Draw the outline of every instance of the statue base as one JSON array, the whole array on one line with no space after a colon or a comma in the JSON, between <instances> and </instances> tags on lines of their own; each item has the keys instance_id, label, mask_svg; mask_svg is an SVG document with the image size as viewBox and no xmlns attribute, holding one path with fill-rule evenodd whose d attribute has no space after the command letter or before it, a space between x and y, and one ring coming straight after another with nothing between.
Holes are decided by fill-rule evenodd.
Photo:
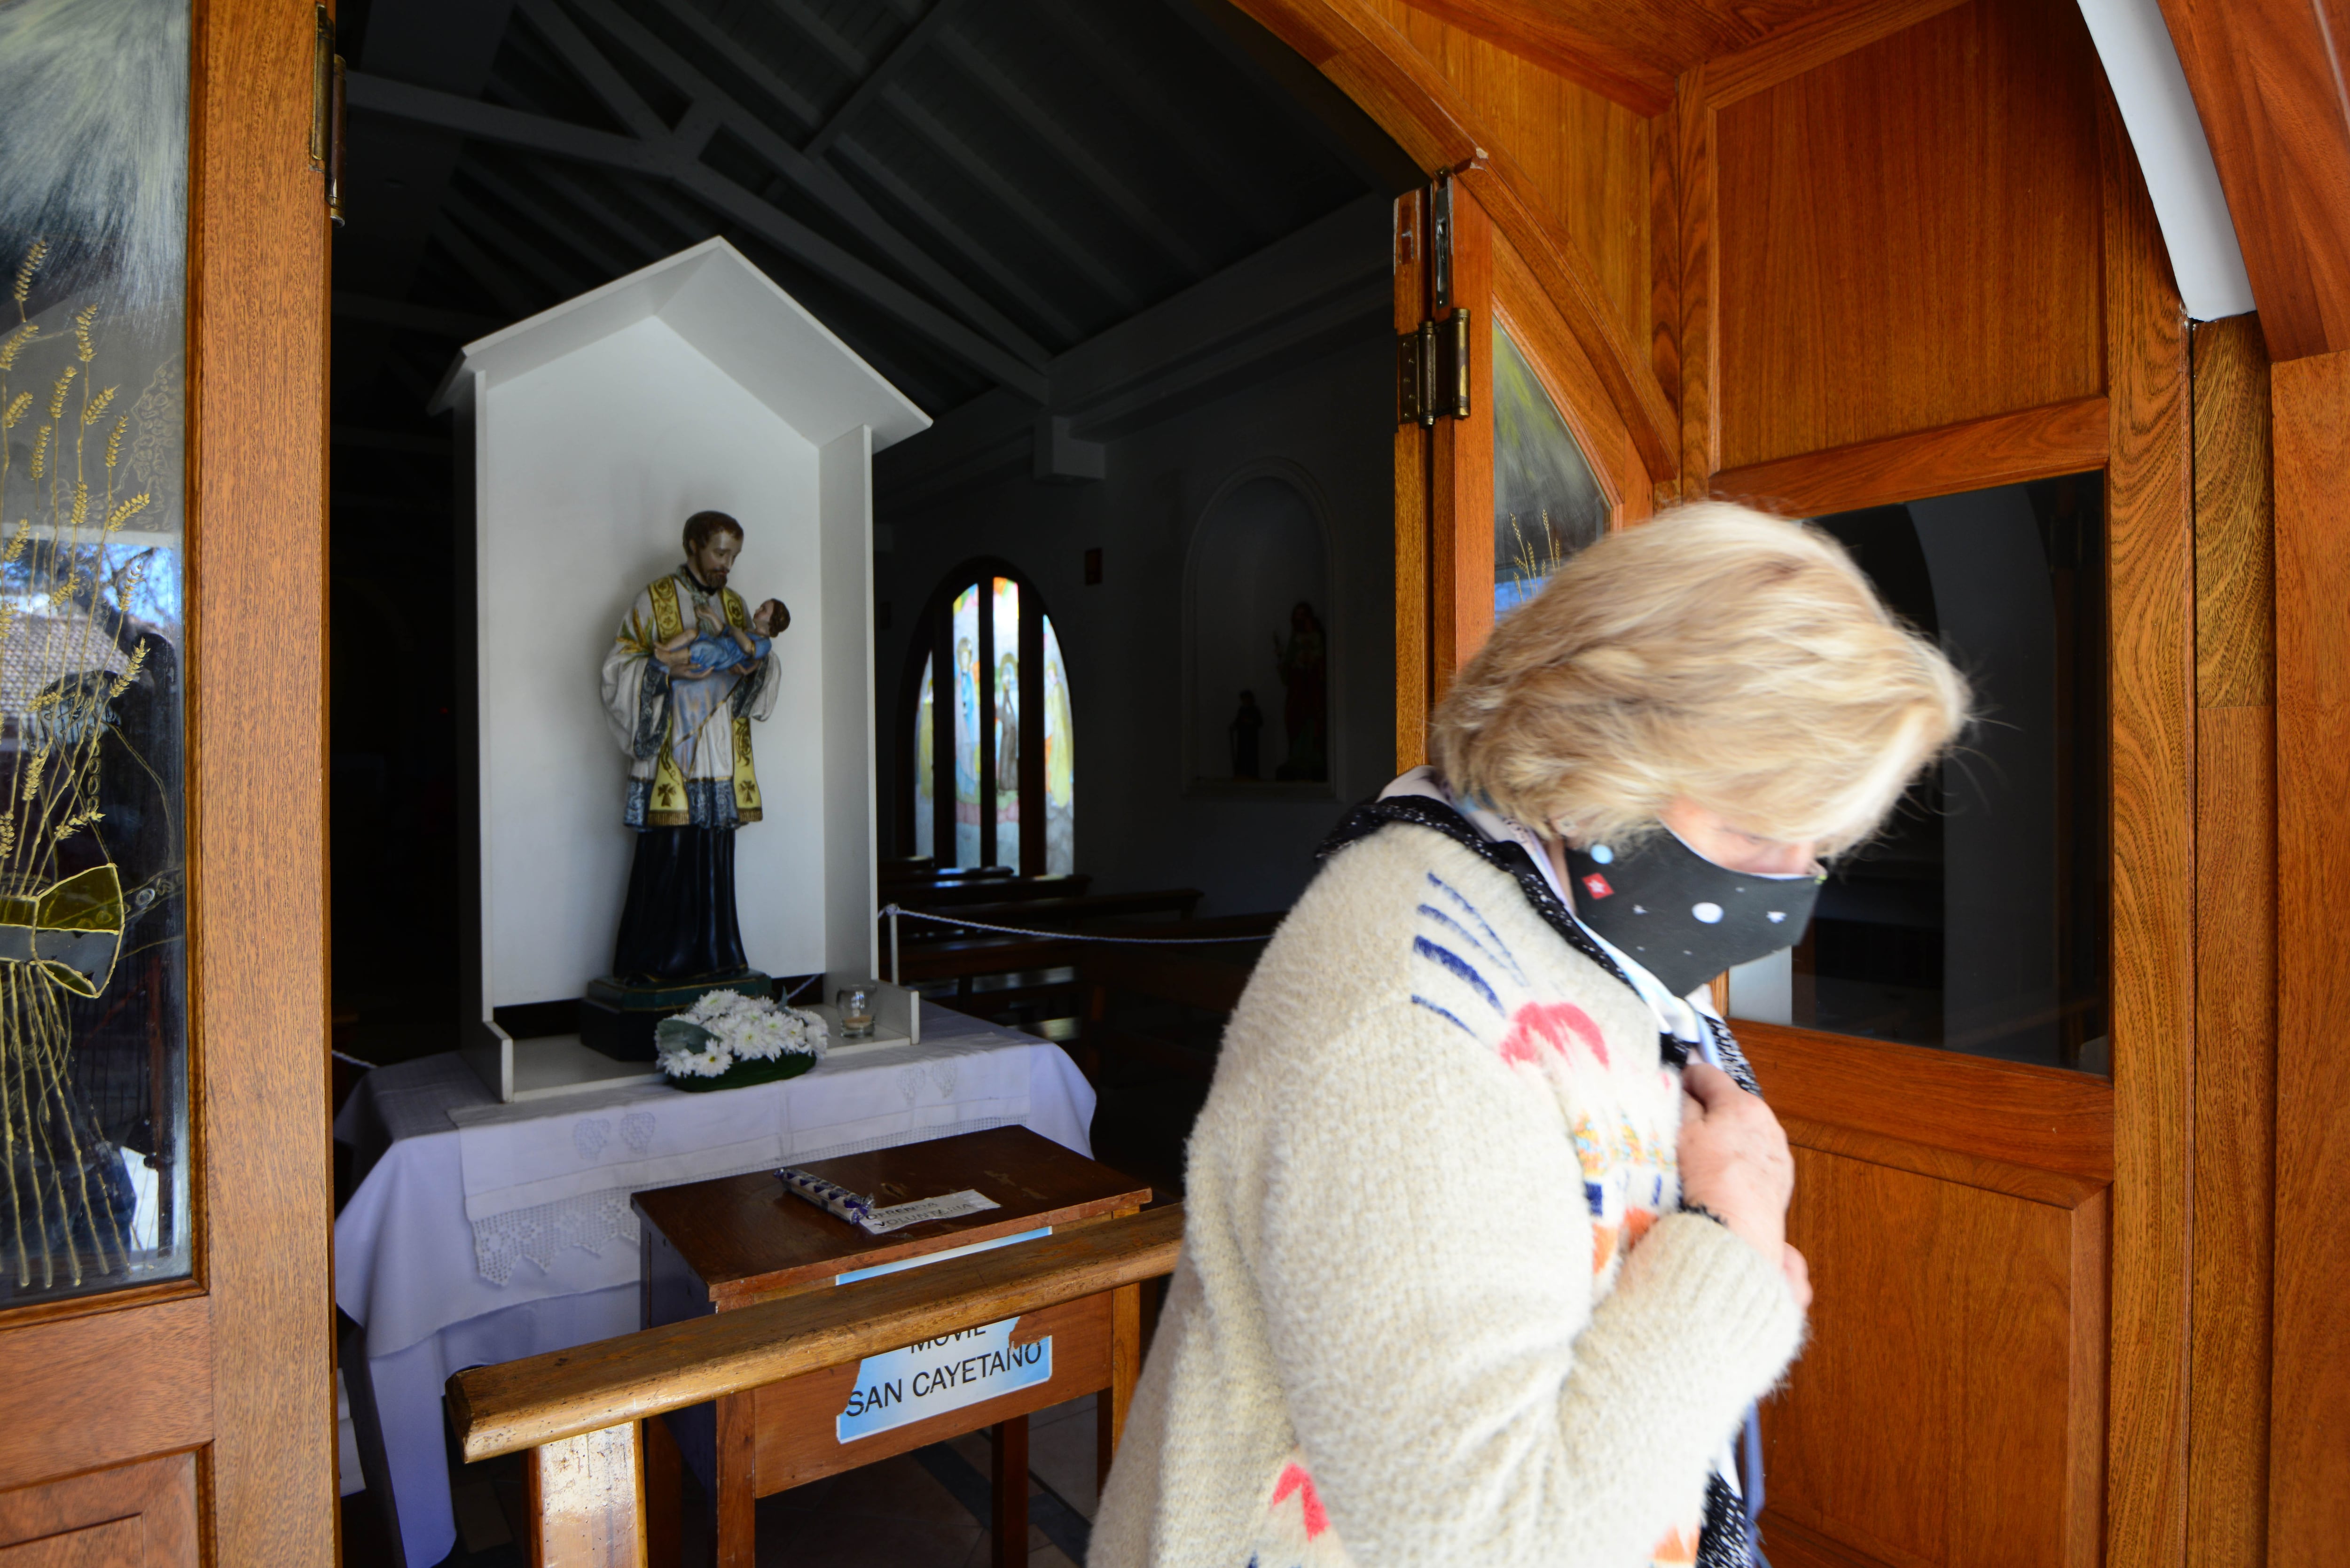
<instances>
[{"instance_id":1,"label":"statue base","mask_svg":"<svg viewBox=\"0 0 2350 1568\"><path fill-rule=\"evenodd\" d=\"M632 982L607 975L589 981L577 1011L581 1043L611 1059L627 1062L651 1062L656 1058L655 1032L660 1021L687 1010L707 993L730 990L757 998L773 995L773 978L756 970L745 970L732 977L709 981Z\"/></svg>"}]
</instances>

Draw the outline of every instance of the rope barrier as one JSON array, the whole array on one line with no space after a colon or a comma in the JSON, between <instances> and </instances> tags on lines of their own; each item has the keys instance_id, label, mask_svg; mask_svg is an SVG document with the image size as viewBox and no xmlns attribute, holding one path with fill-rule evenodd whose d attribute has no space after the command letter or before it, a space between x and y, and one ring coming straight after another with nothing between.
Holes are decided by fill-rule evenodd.
<instances>
[{"instance_id":1,"label":"rope barrier","mask_svg":"<svg viewBox=\"0 0 2350 1568\"><path fill-rule=\"evenodd\" d=\"M894 903L883 907L878 913L884 917L902 917L998 933L1064 940L1115 943L1124 945L1209 945L1270 940L1271 932L1243 935L1189 938L1159 938L1125 937L1089 932L1028 929L993 924L931 912L905 909Z\"/></svg>"}]
</instances>

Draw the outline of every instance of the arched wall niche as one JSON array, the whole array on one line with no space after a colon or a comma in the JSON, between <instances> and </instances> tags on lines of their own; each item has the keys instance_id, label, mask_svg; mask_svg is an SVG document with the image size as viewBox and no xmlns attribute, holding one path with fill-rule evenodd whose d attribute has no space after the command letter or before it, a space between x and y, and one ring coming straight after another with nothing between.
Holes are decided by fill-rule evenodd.
<instances>
[{"instance_id":1,"label":"arched wall niche","mask_svg":"<svg viewBox=\"0 0 2350 1568\"><path fill-rule=\"evenodd\" d=\"M1308 470L1287 459L1267 457L1237 468L1216 487L1194 524L1186 556L1182 598L1184 676L1183 763L1187 794L1332 798L1343 745L1343 612L1335 587L1340 566L1323 494ZM1257 714L1255 776L1243 775L1232 742L1243 690L1253 693ZM1312 625L1300 625L1295 613L1301 605L1310 609Z\"/></svg>"}]
</instances>

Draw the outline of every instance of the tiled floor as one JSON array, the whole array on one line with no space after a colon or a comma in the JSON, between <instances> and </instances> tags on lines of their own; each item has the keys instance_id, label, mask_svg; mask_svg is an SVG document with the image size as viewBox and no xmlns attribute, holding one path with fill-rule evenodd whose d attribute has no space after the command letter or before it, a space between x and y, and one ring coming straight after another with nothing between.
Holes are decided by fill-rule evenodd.
<instances>
[{"instance_id":1,"label":"tiled floor","mask_svg":"<svg viewBox=\"0 0 2350 1568\"><path fill-rule=\"evenodd\" d=\"M878 1462L762 1500L757 1508L758 1562L764 1568L984 1568L990 1558L985 1523L991 1446L985 1435L972 1434L922 1450ZM1076 1568L1097 1501L1094 1397L1090 1396L1036 1413L1030 1418L1030 1568ZM458 1468L452 1475L462 1542L439 1568L521 1568L526 1562L523 1488L518 1459ZM344 1568L382 1568L388 1562L374 1509L365 1493L344 1499ZM707 1561L708 1537L698 1486L688 1478L686 1563Z\"/></svg>"}]
</instances>

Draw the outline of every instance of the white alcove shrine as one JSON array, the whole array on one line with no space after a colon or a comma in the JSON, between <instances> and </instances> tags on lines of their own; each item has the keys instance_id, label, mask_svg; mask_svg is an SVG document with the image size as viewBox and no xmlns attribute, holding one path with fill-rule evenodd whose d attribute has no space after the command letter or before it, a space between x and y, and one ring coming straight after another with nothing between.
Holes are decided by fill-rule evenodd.
<instances>
[{"instance_id":1,"label":"white alcove shrine","mask_svg":"<svg viewBox=\"0 0 2350 1568\"><path fill-rule=\"evenodd\" d=\"M473 853L478 907L452 912L466 927L467 1055L503 1100L648 1075L649 1064L610 1061L566 1036L518 1039L494 1021L495 1011L571 1002L608 969L636 836L623 822L628 761L610 733L600 701L599 666L634 596L682 560L681 524L705 508L731 514L745 535L731 585L751 604L780 597L793 618L777 644L783 684L772 717L753 728L764 818L736 832L738 916L749 963L776 976L823 971L826 989L875 973L876 819L873 709L870 462L874 452L928 426L922 412L722 238L715 238L466 346L433 405L456 411L460 504L472 509L478 815L463 847Z\"/></svg>"}]
</instances>

